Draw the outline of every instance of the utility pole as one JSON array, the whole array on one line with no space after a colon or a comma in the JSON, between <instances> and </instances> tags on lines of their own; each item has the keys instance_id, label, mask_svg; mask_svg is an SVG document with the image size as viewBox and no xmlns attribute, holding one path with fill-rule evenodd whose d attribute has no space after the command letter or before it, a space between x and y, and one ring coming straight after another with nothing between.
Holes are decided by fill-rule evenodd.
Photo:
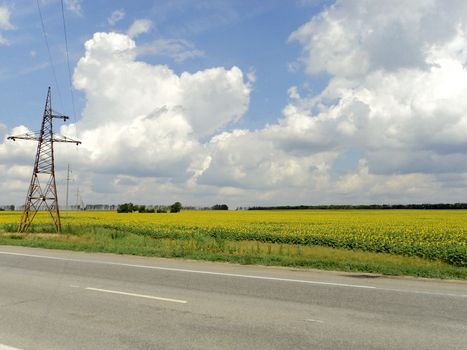
<instances>
[{"instance_id":1,"label":"utility pole","mask_svg":"<svg viewBox=\"0 0 467 350\"><path fill-rule=\"evenodd\" d=\"M80 205L79 201L80 195L80 189L78 185L76 195L76 205L78 209L81 209L79 205Z\"/></svg>"},{"instance_id":2,"label":"utility pole","mask_svg":"<svg viewBox=\"0 0 467 350\"><path fill-rule=\"evenodd\" d=\"M80 204L80 190L79 185L78 185L76 193L76 206L78 209L79 210L81 209Z\"/></svg>"},{"instance_id":3,"label":"utility pole","mask_svg":"<svg viewBox=\"0 0 467 350\"><path fill-rule=\"evenodd\" d=\"M77 186L76 197L76 206L78 210L84 210L85 208L84 203L82 199L81 193L79 185Z\"/></svg>"},{"instance_id":4,"label":"utility pole","mask_svg":"<svg viewBox=\"0 0 467 350\"><path fill-rule=\"evenodd\" d=\"M70 173L70 164L68 163L67 171L67 175L66 182L67 183L66 188L66 202L65 206L66 210L69 210L69 200L68 202L69 195L69 191Z\"/></svg>"},{"instance_id":5,"label":"utility pole","mask_svg":"<svg viewBox=\"0 0 467 350\"><path fill-rule=\"evenodd\" d=\"M66 120L70 117L59 114L54 114L51 105L51 90L49 86L42 121L41 129L39 133L28 133L21 135L8 137L8 139L15 141L19 139L37 141L38 143L33 171L32 177L26 199L24 208L19 227L18 232L22 233L27 231L34 218L39 210L46 210L49 212L57 233L61 233L61 225L55 176L54 147L54 143L60 142L65 143L73 143L78 145L82 142L70 139L64 136L57 135L53 133L53 118Z\"/></svg>"}]
</instances>

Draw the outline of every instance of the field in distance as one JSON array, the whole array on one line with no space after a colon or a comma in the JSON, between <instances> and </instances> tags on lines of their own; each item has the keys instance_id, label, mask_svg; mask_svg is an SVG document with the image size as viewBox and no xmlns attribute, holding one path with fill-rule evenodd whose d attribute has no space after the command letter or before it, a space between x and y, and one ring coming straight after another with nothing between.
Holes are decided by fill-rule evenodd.
<instances>
[{"instance_id":1,"label":"field in distance","mask_svg":"<svg viewBox=\"0 0 467 350\"><path fill-rule=\"evenodd\" d=\"M0 244L11 244L75 250L111 252L126 254L185 258L260 264L311 267L336 270L372 272L385 274L467 279L467 210L277 210L263 211L184 211L172 214L137 213L119 214L115 212L83 211L62 212L63 234L54 234L46 212L39 213L29 234L17 234L16 230L21 212L0 212Z\"/></svg>"}]
</instances>

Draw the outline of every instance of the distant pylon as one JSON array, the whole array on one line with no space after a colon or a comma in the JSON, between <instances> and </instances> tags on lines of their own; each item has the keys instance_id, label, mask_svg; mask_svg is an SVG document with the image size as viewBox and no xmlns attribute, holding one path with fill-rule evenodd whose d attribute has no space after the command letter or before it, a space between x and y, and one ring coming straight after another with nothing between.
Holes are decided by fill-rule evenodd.
<instances>
[{"instance_id":1,"label":"distant pylon","mask_svg":"<svg viewBox=\"0 0 467 350\"><path fill-rule=\"evenodd\" d=\"M70 117L63 115L53 114L51 103L51 90L49 86L43 117L41 129L39 133L28 133L21 135L7 137L15 142L16 139L31 140L37 141L38 143L33 172L25 203L24 209L19 226L18 232L26 232L33 220L39 210L47 210L50 214L57 233L61 233L61 224L55 176L54 151L54 143L59 142L80 144L81 142L57 135L53 134L53 119L56 118L66 121ZM45 187L41 187L41 182L46 184Z\"/></svg>"},{"instance_id":2,"label":"distant pylon","mask_svg":"<svg viewBox=\"0 0 467 350\"><path fill-rule=\"evenodd\" d=\"M67 171L66 184L66 194L65 209L68 210L69 210L69 200L68 202L69 196L69 183L71 179L70 176L71 171L70 168L70 164L68 163Z\"/></svg>"}]
</instances>

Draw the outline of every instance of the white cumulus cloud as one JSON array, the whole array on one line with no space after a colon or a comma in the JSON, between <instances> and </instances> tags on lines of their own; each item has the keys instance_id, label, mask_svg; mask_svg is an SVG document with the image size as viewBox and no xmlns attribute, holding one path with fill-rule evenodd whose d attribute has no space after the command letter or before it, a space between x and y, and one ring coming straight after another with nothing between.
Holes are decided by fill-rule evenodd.
<instances>
[{"instance_id":1,"label":"white cumulus cloud","mask_svg":"<svg viewBox=\"0 0 467 350\"><path fill-rule=\"evenodd\" d=\"M462 201L459 190L467 185L467 78L467 20L467 7L463 1L453 2L448 6L442 1L411 2L396 1L385 4L363 0L350 2L339 1L299 28L290 37L290 41L298 41L303 47L302 63L310 75L323 72L329 74L329 85L320 93L313 96L302 96L297 86L289 89L290 103L284 108L282 120L257 131L239 130L213 137L210 144L210 165L199 178L200 183L212 183L239 188L263 189L262 195L269 194L268 201L297 200L301 202L373 202ZM360 156L353 160L345 154L353 150ZM348 164L345 171L338 171L340 161Z\"/></svg>"},{"instance_id":2,"label":"white cumulus cloud","mask_svg":"<svg viewBox=\"0 0 467 350\"><path fill-rule=\"evenodd\" d=\"M326 159L330 178L337 177L333 190L353 194L353 198L366 198L371 193L382 198L397 198L401 201L419 196L419 201L428 197L422 193L438 194L430 200L437 201L450 197L460 199L449 187L449 179L455 177L459 187L464 186L467 172L467 114L467 69L467 35L467 5L463 1L451 2L448 7L444 1L424 1L414 2L396 1L385 3L363 0L351 2L338 1L291 34L290 41L298 41L303 47L302 63L310 75L323 72L329 75L329 85L319 95L302 97L295 86L289 90L290 102L284 109L284 118L277 124L269 126L263 130L274 142L275 152L284 151L290 156L305 156L325 152L343 154L350 149L359 150L362 159L343 175L335 174L333 169L337 158ZM333 189L324 187L323 192L332 193ZM427 184L433 189L426 192Z\"/></svg>"},{"instance_id":3,"label":"white cumulus cloud","mask_svg":"<svg viewBox=\"0 0 467 350\"><path fill-rule=\"evenodd\" d=\"M135 42L124 34L110 33L97 33L85 44L86 50L85 56L79 61L74 74L74 86L83 91L88 101L81 120L75 125L62 128L63 134L80 137L83 141L82 152L89 167L95 171L142 176L169 177L177 180L190 178L204 160L198 156L204 152L200 139L210 135L226 125L239 119L248 108L250 87L244 80L241 70L236 67L230 69L220 68L213 68L193 73L184 72L179 76L165 66L155 66L137 60Z\"/></svg>"},{"instance_id":4,"label":"white cumulus cloud","mask_svg":"<svg viewBox=\"0 0 467 350\"><path fill-rule=\"evenodd\" d=\"M308 71L312 74L323 71L335 76L350 77L367 74L375 70L393 71L403 68L427 68L427 57L433 49L443 46L465 30L465 15L467 11L467 2L454 0L448 4L443 1L412 1L396 0L388 2L365 0L357 1L339 1L302 26L290 36L290 40L300 42L303 46L303 60Z\"/></svg>"},{"instance_id":5,"label":"white cumulus cloud","mask_svg":"<svg viewBox=\"0 0 467 350\"><path fill-rule=\"evenodd\" d=\"M98 179L105 179L104 183L113 184L107 190L124 191L128 190L119 179L123 176L127 179L147 178L162 179L172 184L186 185L204 169L206 152L202 139L214 134L220 129L242 117L248 107L250 86L244 79L242 71L236 67L229 68L217 67L193 73L185 72L178 75L165 65L153 65L137 60L137 48L135 43L128 35L113 33L96 33L85 45L85 54L78 62L74 75L74 85L86 95L86 105L82 117L77 123L62 126L60 133L83 141L76 151L70 146L58 144L56 150L57 163L71 162L83 172L82 185L97 197L100 192ZM5 141L0 146L0 158L4 163L29 164L34 150L34 143ZM29 131L24 126L11 130L9 134L20 134ZM138 184L143 180L131 180Z\"/></svg>"}]
</instances>

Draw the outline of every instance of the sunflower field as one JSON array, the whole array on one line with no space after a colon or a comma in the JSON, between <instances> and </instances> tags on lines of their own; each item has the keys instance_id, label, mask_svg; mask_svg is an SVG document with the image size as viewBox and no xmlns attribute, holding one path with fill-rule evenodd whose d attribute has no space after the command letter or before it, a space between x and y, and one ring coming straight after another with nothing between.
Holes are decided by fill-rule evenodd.
<instances>
[{"instance_id":1,"label":"sunflower field","mask_svg":"<svg viewBox=\"0 0 467 350\"><path fill-rule=\"evenodd\" d=\"M249 211L213 211L191 210L175 214L133 213L120 213L104 211L62 211L62 224L64 232L82 232L96 227L158 239L184 240L202 237L226 241L252 241L275 244L290 244L298 246L320 246L424 258L431 260L438 260L454 266L467 267L467 210L291 210ZM21 213L17 212L0 212L0 227L9 232L15 232ZM31 232L52 232L47 214L39 212Z\"/></svg>"}]
</instances>

